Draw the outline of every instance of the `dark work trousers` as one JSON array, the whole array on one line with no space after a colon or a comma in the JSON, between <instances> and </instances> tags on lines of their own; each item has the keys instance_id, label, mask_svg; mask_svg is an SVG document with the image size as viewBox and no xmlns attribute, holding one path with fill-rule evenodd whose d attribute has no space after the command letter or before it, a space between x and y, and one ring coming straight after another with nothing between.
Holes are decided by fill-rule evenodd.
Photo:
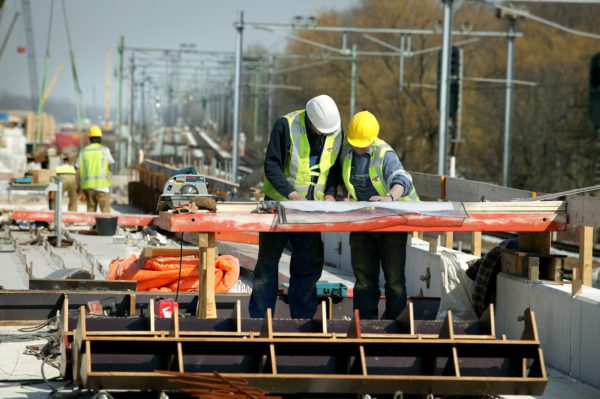
<instances>
[{"instance_id":1,"label":"dark work trousers","mask_svg":"<svg viewBox=\"0 0 600 399\"><path fill-rule=\"evenodd\" d=\"M259 233L259 249L257 262L254 272L252 292L249 305L250 318L265 318L267 308L271 308L274 313L277 298L278 284L278 268L280 259L285 246L289 240L292 247L292 252L290 264L290 277L288 293L290 312L292 318L312 318L316 311L317 305L316 284L321 275L324 261L323 245L320 233Z\"/></svg>"},{"instance_id":2,"label":"dark work trousers","mask_svg":"<svg viewBox=\"0 0 600 399\"><path fill-rule=\"evenodd\" d=\"M353 296L353 307L358 310L362 319L378 319L378 305L380 297L379 280L380 266L383 270L385 282L386 309L382 319L396 319L406 306L406 290L405 267L407 233L370 233L354 232L350 234L351 260L353 270L356 280Z\"/></svg>"}]
</instances>

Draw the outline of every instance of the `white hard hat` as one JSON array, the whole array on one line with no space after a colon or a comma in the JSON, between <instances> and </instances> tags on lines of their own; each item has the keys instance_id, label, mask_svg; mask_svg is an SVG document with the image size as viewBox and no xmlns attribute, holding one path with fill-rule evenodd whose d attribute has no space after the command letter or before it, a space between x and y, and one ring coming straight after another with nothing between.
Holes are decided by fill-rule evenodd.
<instances>
[{"instance_id":1,"label":"white hard hat","mask_svg":"<svg viewBox=\"0 0 600 399\"><path fill-rule=\"evenodd\" d=\"M330 134L340 130L341 128L341 123L339 111L333 99L327 95L319 95L309 100L306 105L306 112L309 119L315 128L322 134Z\"/></svg>"}]
</instances>

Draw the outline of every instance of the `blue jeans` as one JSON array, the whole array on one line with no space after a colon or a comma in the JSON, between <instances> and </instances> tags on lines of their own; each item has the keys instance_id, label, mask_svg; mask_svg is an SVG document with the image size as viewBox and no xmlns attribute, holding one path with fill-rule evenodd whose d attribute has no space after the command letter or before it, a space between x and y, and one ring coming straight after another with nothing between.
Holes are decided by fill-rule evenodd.
<instances>
[{"instance_id":1,"label":"blue jeans","mask_svg":"<svg viewBox=\"0 0 600 399\"><path fill-rule=\"evenodd\" d=\"M353 297L353 308L359 310L360 317L364 319L378 319L378 307L380 296L379 282L380 266L383 270L385 281L385 289L386 309L382 319L396 319L406 306L406 290L405 267L407 233L370 233L354 232L350 234L351 260L353 270L356 280Z\"/></svg>"},{"instance_id":2,"label":"blue jeans","mask_svg":"<svg viewBox=\"0 0 600 399\"><path fill-rule=\"evenodd\" d=\"M290 276L288 294L288 300L290 308L291 318L313 318L317 307L316 284L321 275L324 261L323 245L320 233L261 233L259 235L259 249L257 263L254 270L253 285L249 306L250 318L265 318L267 308L271 308L274 313L277 298L278 284L278 269L280 258L285 246L290 241L292 248L292 252L290 264Z\"/></svg>"}]
</instances>

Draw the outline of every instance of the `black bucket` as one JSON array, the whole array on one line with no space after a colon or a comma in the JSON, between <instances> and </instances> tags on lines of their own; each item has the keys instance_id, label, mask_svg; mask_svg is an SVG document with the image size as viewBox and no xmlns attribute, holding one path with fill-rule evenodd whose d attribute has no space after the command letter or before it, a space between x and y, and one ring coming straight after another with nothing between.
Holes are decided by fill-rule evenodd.
<instances>
[{"instance_id":1,"label":"black bucket","mask_svg":"<svg viewBox=\"0 0 600 399\"><path fill-rule=\"evenodd\" d=\"M111 236L115 235L118 222L118 217L112 217L96 216L96 231L97 235L102 236Z\"/></svg>"}]
</instances>

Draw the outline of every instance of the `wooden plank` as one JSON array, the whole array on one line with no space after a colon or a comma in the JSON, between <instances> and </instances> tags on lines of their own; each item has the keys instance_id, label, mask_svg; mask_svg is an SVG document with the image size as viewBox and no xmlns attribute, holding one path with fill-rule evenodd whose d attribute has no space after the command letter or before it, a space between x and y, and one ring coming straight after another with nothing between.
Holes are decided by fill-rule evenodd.
<instances>
[{"instance_id":1,"label":"wooden plank","mask_svg":"<svg viewBox=\"0 0 600 399\"><path fill-rule=\"evenodd\" d=\"M200 238L199 281L199 288L198 317L203 318L217 318L215 295L215 283L214 279L215 271L216 252L215 233L211 233L206 233L207 238L206 242Z\"/></svg>"},{"instance_id":2,"label":"wooden plank","mask_svg":"<svg viewBox=\"0 0 600 399\"><path fill-rule=\"evenodd\" d=\"M567 199L567 212L569 224L577 226L591 226L595 228L600 228L600 197L569 196Z\"/></svg>"},{"instance_id":3,"label":"wooden plank","mask_svg":"<svg viewBox=\"0 0 600 399\"><path fill-rule=\"evenodd\" d=\"M551 232L530 232L528 233L519 233L518 238L518 245L521 250L529 252L533 252L541 254L550 254L551 246Z\"/></svg>"},{"instance_id":4,"label":"wooden plank","mask_svg":"<svg viewBox=\"0 0 600 399\"><path fill-rule=\"evenodd\" d=\"M73 291L89 291L93 290L102 291L135 291L137 286L137 281L121 280L100 280L78 279L37 279L33 278L29 280L29 289L49 291L60 291L62 292L66 290Z\"/></svg>"},{"instance_id":5,"label":"wooden plank","mask_svg":"<svg viewBox=\"0 0 600 399\"><path fill-rule=\"evenodd\" d=\"M581 279L583 285L588 286L592 286L592 264L593 246L594 228L590 226L579 226L579 260L577 265L578 271L578 275Z\"/></svg>"},{"instance_id":6,"label":"wooden plank","mask_svg":"<svg viewBox=\"0 0 600 399\"><path fill-rule=\"evenodd\" d=\"M151 246L143 248L143 249L139 257L144 259L149 258L161 256L175 257L184 256L199 256L199 248L191 248L187 247L181 248L179 246L169 247L165 247Z\"/></svg>"}]
</instances>

